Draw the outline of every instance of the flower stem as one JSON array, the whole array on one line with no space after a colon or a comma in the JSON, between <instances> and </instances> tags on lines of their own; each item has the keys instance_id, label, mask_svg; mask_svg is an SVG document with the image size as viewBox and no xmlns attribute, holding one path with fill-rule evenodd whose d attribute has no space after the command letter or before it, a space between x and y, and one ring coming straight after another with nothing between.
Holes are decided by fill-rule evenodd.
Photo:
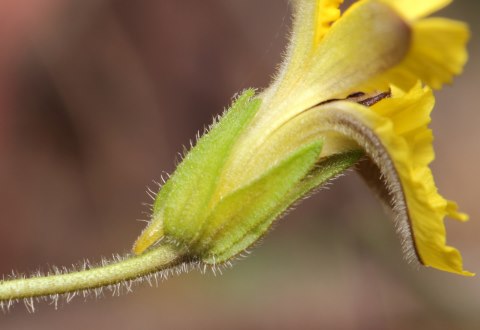
<instances>
[{"instance_id":1,"label":"flower stem","mask_svg":"<svg viewBox=\"0 0 480 330\"><path fill-rule=\"evenodd\" d=\"M120 261L90 269L38 277L21 278L10 280L0 281L0 302L6 300L61 294L111 285L134 279L176 266L182 263L183 259L182 253L176 248L170 245L161 245L139 256L132 256Z\"/></svg>"}]
</instances>

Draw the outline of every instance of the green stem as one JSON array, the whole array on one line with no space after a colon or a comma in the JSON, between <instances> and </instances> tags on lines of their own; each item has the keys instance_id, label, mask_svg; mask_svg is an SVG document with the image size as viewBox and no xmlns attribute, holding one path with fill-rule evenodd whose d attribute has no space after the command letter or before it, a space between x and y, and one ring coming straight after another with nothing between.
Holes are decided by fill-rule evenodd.
<instances>
[{"instance_id":1,"label":"green stem","mask_svg":"<svg viewBox=\"0 0 480 330\"><path fill-rule=\"evenodd\" d=\"M101 287L115 284L137 278L176 266L182 263L183 259L181 252L171 245L161 245L143 254L137 256L133 256L123 260L103 266L90 269L61 274L57 274L41 277L22 278L4 281L0 281L0 302L6 300L60 294Z\"/></svg>"}]
</instances>

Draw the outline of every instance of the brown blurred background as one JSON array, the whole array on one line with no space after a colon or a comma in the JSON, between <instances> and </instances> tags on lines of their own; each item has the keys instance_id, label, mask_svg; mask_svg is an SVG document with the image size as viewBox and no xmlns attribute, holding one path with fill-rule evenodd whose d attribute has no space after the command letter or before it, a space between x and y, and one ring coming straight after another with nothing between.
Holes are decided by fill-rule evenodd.
<instances>
[{"instance_id":1,"label":"brown blurred background","mask_svg":"<svg viewBox=\"0 0 480 330\"><path fill-rule=\"evenodd\" d=\"M246 87L266 87L284 48L290 23L289 9L286 0L129 1L125 0L43 0L2 0L0 7L0 275L15 270L27 273L49 265L69 265L85 258L93 259L127 251L145 224L134 219L146 219L146 188L164 172L173 172L177 152L231 102L232 95ZM336 181L329 191L321 191L280 221L253 254L220 277L192 273L169 279L157 288L143 286L126 296L84 301L78 297L58 311L46 304L38 304L36 313L30 316L20 304L7 315L0 315L0 329L322 329L480 329L480 279L466 278L428 269L414 269L403 261L390 219L360 179L353 173ZM474 34L469 46L471 60L454 85L439 92L433 120L437 158L432 168L442 194L459 202L463 210L471 215L472 221L464 225L447 220L448 242L463 252L466 269L480 273L478 186L479 140L480 29L478 0L457 1L439 14L468 21Z\"/></svg>"}]
</instances>

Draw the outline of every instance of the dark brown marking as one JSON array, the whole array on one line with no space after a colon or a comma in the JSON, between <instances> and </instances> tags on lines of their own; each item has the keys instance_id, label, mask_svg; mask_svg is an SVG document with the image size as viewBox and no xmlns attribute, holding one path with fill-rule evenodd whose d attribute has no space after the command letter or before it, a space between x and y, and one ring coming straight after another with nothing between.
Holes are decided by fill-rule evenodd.
<instances>
[{"instance_id":1,"label":"dark brown marking","mask_svg":"<svg viewBox=\"0 0 480 330\"><path fill-rule=\"evenodd\" d=\"M311 107L311 108L333 102L345 100L355 102L362 105L369 107L375 104L383 99L391 97L391 92L387 91L372 95L368 95L363 92L356 92L349 95L343 99L330 99L319 103Z\"/></svg>"},{"instance_id":2,"label":"dark brown marking","mask_svg":"<svg viewBox=\"0 0 480 330\"><path fill-rule=\"evenodd\" d=\"M356 102L365 106L369 107L375 104L383 99L391 97L391 92L389 91L387 92L383 92L379 94L377 94L371 97L361 100L360 100Z\"/></svg>"}]
</instances>

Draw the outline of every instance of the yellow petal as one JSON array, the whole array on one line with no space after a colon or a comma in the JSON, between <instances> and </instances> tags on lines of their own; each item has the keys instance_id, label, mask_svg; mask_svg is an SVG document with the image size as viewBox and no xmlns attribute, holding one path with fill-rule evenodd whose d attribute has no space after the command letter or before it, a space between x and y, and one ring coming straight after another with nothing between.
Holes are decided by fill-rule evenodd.
<instances>
[{"instance_id":1,"label":"yellow petal","mask_svg":"<svg viewBox=\"0 0 480 330\"><path fill-rule=\"evenodd\" d=\"M314 44L318 45L323 37L328 31L333 23L340 18L341 13L339 7L343 0L317 0L315 20L315 26L316 24L314 39Z\"/></svg>"},{"instance_id":2,"label":"yellow petal","mask_svg":"<svg viewBox=\"0 0 480 330\"><path fill-rule=\"evenodd\" d=\"M305 89L308 85L310 94L323 95L329 98L334 98L355 91L358 85L376 75L389 69L402 61L409 48L411 37L411 32L409 27L403 19L391 8L378 1L363 1L352 7L336 22L324 37L318 48L312 55L312 60L307 71L301 73L301 86Z\"/></svg>"},{"instance_id":3,"label":"yellow petal","mask_svg":"<svg viewBox=\"0 0 480 330\"><path fill-rule=\"evenodd\" d=\"M412 248L422 264L446 271L466 275L474 275L463 270L461 254L454 248L446 245L446 234L443 220L446 215L466 221L466 215L457 212L456 204L445 199L438 194L431 171L428 166L433 158L432 137L431 132L428 128L429 116L434 102L431 90L417 85L407 94L398 89L393 89L393 97L381 101L369 108L352 102L342 101L334 102L323 105L318 108L332 129L351 137L364 147L385 178L393 198L394 207L393 211L397 213L397 225L403 240L413 240L408 248Z\"/></svg>"},{"instance_id":4,"label":"yellow petal","mask_svg":"<svg viewBox=\"0 0 480 330\"><path fill-rule=\"evenodd\" d=\"M412 43L407 55L403 61L386 73L372 80L361 89L368 90L383 89L390 84L396 85L405 90L409 89L420 79L426 84L435 89L441 88L443 84L452 82L453 76L460 74L467 59L466 44L469 38L469 33L467 25L461 22L442 18L428 18L414 23L412 27Z\"/></svg>"},{"instance_id":5,"label":"yellow petal","mask_svg":"<svg viewBox=\"0 0 480 330\"><path fill-rule=\"evenodd\" d=\"M447 201L447 210L449 215L454 219L459 221L464 222L469 220L469 216L468 215L464 213L458 212L458 204L452 201Z\"/></svg>"},{"instance_id":6,"label":"yellow petal","mask_svg":"<svg viewBox=\"0 0 480 330\"><path fill-rule=\"evenodd\" d=\"M262 98L268 107L262 108L258 113L268 112L267 122L269 127L275 126L272 120L281 123L286 121L297 113L328 99L343 97L352 92L357 92L358 85L369 81L374 77L394 66L401 61L408 50L410 42L410 29L394 10L388 6L378 1L363 1L348 10L331 28L313 52L311 47L305 46L303 55L295 55L291 58L284 59L288 64L285 68L286 72L280 82L262 94ZM299 21L300 26L312 27L305 15L305 22ZM313 39L308 43L303 36L300 40L302 45L311 45ZM294 41L293 48L297 47ZM298 20L304 19L302 15Z\"/></svg>"},{"instance_id":7,"label":"yellow petal","mask_svg":"<svg viewBox=\"0 0 480 330\"><path fill-rule=\"evenodd\" d=\"M413 20L422 17L428 16L428 15L437 11L445 7L453 1L451 0L382 0L393 7L403 15L406 19Z\"/></svg>"},{"instance_id":8,"label":"yellow petal","mask_svg":"<svg viewBox=\"0 0 480 330\"><path fill-rule=\"evenodd\" d=\"M370 120L366 123L378 136L393 162L401 183L412 228L416 247L422 262L426 265L448 271L471 276L469 272L463 271L461 256L457 250L445 244L446 236L443 220L445 216L465 218L459 214L454 203L448 201L438 194L431 171L427 165L434 159L431 130L427 127L434 100L430 88L421 88L418 83L409 93L405 94L398 90L393 89L393 98L384 100L376 104L371 109L364 109L363 112L376 112L363 118L373 118L389 110L388 117L381 117ZM402 146L402 151L398 150L398 146Z\"/></svg>"}]
</instances>

